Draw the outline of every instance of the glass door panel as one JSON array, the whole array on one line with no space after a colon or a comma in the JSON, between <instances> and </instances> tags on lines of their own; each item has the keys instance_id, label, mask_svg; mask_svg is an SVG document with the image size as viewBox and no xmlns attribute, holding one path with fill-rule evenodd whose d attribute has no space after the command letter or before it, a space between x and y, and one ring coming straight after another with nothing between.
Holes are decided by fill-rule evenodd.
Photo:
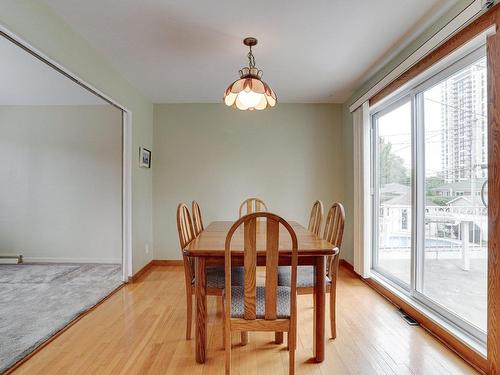
<instances>
[{"instance_id":1,"label":"glass door panel","mask_svg":"<svg viewBox=\"0 0 500 375\"><path fill-rule=\"evenodd\" d=\"M375 219L374 234L376 241L374 256L374 268L381 273L397 282L410 285L412 242L412 166L412 107L411 100L407 101L377 115L375 125L375 184Z\"/></svg>"},{"instance_id":2,"label":"glass door panel","mask_svg":"<svg viewBox=\"0 0 500 375\"><path fill-rule=\"evenodd\" d=\"M418 291L442 307L481 330L486 332L487 258L487 209L483 197L488 176L487 161L487 123L486 58L483 57L421 93L419 97L423 102L425 165L423 231L422 244L418 247L423 249L422 269L417 270L422 280Z\"/></svg>"}]
</instances>

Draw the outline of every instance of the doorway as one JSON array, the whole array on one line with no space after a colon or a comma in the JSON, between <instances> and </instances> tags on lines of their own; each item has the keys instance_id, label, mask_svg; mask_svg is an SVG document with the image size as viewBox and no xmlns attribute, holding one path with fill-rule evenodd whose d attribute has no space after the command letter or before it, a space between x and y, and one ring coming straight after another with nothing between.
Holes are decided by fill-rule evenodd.
<instances>
[{"instance_id":1,"label":"doorway","mask_svg":"<svg viewBox=\"0 0 500 375\"><path fill-rule=\"evenodd\" d=\"M3 162L0 168L0 282L0 306L2 321L0 327L0 355L0 373L13 366L76 318L112 293L131 275L130 233L131 229L130 209L131 129L130 112L104 96L43 56L14 36L2 29L0 36L2 86L0 90L0 151Z\"/></svg>"}]
</instances>

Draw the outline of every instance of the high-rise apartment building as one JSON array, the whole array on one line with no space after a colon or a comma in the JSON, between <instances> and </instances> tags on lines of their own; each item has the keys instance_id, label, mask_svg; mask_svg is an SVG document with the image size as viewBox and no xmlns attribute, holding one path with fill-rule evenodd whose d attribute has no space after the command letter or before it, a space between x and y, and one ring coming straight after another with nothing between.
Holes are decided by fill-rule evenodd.
<instances>
[{"instance_id":1,"label":"high-rise apartment building","mask_svg":"<svg viewBox=\"0 0 500 375\"><path fill-rule=\"evenodd\" d=\"M449 183L487 177L487 110L486 71L486 57L460 71L440 84L441 88L441 113L442 135L441 139L442 149L442 170L445 181Z\"/></svg>"}]
</instances>

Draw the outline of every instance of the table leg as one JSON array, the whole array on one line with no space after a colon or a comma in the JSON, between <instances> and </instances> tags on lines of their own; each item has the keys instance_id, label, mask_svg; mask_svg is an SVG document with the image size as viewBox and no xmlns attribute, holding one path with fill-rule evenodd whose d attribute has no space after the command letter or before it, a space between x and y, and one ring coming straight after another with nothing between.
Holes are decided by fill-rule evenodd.
<instances>
[{"instance_id":1,"label":"table leg","mask_svg":"<svg viewBox=\"0 0 500 375\"><path fill-rule=\"evenodd\" d=\"M282 344L284 339L284 337L283 332L275 332L275 343L278 344Z\"/></svg>"},{"instance_id":2,"label":"table leg","mask_svg":"<svg viewBox=\"0 0 500 375\"><path fill-rule=\"evenodd\" d=\"M207 300L206 281L205 258L201 257L195 257L195 285L196 307L196 330L195 334L196 348L196 361L199 363L204 363L206 358L207 336Z\"/></svg>"},{"instance_id":3,"label":"table leg","mask_svg":"<svg viewBox=\"0 0 500 375\"><path fill-rule=\"evenodd\" d=\"M314 321L313 325L314 329L314 354L316 362L320 363L324 361L325 345L325 274L325 257L319 256L316 261L315 270L314 302Z\"/></svg>"}]
</instances>

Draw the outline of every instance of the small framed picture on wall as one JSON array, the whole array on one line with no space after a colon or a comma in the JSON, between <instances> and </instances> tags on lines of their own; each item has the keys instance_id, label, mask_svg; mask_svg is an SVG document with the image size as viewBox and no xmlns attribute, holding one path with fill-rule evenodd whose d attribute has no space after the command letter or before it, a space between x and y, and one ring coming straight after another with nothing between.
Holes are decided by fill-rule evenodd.
<instances>
[{"instance_id":1,"label":"small framed picture on wall","mask_svg":"<svg viewBox=\"0 0 500 375\"><path fill-rule=\"evenodd\" d=\"M151 151L143 147L140 147L140 154L139 163L140 167L145 168L150 168L151 166Z\"/></svg>"}]
</instances>

